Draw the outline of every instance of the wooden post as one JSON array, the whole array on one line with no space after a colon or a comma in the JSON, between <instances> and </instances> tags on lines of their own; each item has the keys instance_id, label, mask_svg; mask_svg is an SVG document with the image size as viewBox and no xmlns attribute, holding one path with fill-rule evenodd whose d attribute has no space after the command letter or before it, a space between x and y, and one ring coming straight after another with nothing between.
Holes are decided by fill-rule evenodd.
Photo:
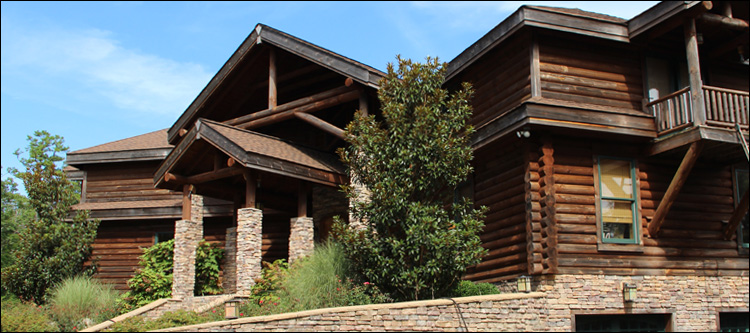
<instances>
[{"instance_id":1,"label":"wooden post","mask_svg":"<svg viewBox=\"0 0 750 333\"><path fill-rule=\"evenodd\" d=\"M652 220L649 224L649 233L652 238L657 238L662 225L665 218L681 189L686 181L691 170L700 155L702 149L703 143L699 141L691 144L669 186L664 196L658 206Z\"/></svg>"},{"instance_id":2,"label":"wooden post","mask_svg":"<svg viewBox=\"0 0 750 333\"><path fill-rule=\"evenodd\" d=\"M303 182L304 181L299 181L298 192L298 210L297 217L307 217L307 183Z\"/></svg>"},{"instance_id":3,"label":"wooden post","mask_svg":"<svg viewBox=\"0 0 750 333\"><path fill-rule=\"evenodd\" d=\"M728 223L722 231L724 240L730 240L733 234L734 234L742 219L748 211L750 200L750 196L748 192L749 191L745 191L738 205L732 215Z\"/></svg>"},{"instance_id":4,"label":"wooden post","mask_svg":"<svg viewBox=\"0 0 750 333\"><path fill-rule=\"evenodd\" d=\"M531 74L530 72L531 97L541 97L541 84L540 71L539 50L539 46L536 34L532 32L532 37L530 40L530 66Z\"/></svg>"},{"instance_id":5,"label":"wooden post","mask_svg":"<svg viewBox=\"0 0 750 333\"><path fill-rule=\"evenodd\" d=\"M256 208L256 197L257 181L255 177L255 173L250 170L246 170L243 175L246 184L245 189L245 204L243 208Z\"/></svg>"},{"instance_id":6,"label":"wooden post","mask_svg":"<svg viewBox=\"0 0 750 333\"><path fill-rule=\"evenodd\" d=\"M184 184L182 194L183 199L182 204L182 220L191 220L191 213L192 207L191 194L194 189L193 185L189 184Z\"/></svg>"},{"instance_id":7,"label":"wooden post","mask_svg":"<svg viewBox=\"0 0 750 333\"><path fill-rule=\"evenodd\" d=\"M367 94L365 90L364 89L360 91L359 98L359 111L361 116L365 116L369 115Z\"/></svg>"},{"instance_id":8,"label":"wooden post","mask_svg":"<svg viewBox=\"0 0 750 333\"><path fill-rule=\"evenodd\" d=\"M268 109L274 109L277 105L277 82L276 59L275 50L272 46L269 50L269 86L268 105Z\"/></svg>"},{"instance_id":9,"label":"wooden post","mask_svg":"<svg viewBox=\"0 0 750 333\"><path fill-rule=\"evenodd\" d=\"M691 18L685 22L684 31L684 36L686 49L688 70L689 74L690 92L693 114L693 124L696 126L706 124L706 119L704 97L702 85L698 48L697 34L696 30L695 19Z\"/></svg>"}]
</instances>

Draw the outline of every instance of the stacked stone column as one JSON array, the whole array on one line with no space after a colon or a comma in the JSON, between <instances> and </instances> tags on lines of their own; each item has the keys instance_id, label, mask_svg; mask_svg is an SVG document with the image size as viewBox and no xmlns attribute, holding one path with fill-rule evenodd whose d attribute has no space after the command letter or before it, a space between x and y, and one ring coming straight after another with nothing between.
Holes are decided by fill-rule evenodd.
<instances>
[{"instance_id":1,"label":"stacked stone column","mask_svg":"<svg viewBox=\"0 0 750 333\"><path fill-rule=\"evenodd\" d=\"M237 246L237 227L226 228L225 247L225 259L223 273L222 286L225 294L235 293L237 285L237 268L236 264Z\"/></svg>"},{"instance_id":2,"label":"stacked stone column","mask_svg":"<svg viewBox=\"0 0 750 333\"><path fill-rule=\"evenodd\" d=\"M203 236L203 196L193 194L191 197L191 220L179 220L175 222L174 255L172 292L172 297L176 299L188 299L194 297L195 275L195 267L196 251L199 243Z\"/></svg>"},{"instance_id":3,"label":"stacked stone column","mask_svg":"<svg viewBox=\"0 0 750 333\"><path fill-rule=\"evenodd\" d=\"M261 266L262 226L262 210L254 208L242 208L238 210L237 232L236 236L237 240L236 267L236 293L242 295L248 295L252 286L255 284L255 280L261 276Z\"/></svg>"},{"instance_id":4,"label":"stacked stone column","mask_svg":"<svg viewBox=\"0 0 750 333\"><path fill-rule=\"evenodd\" d=\"M355 194L356 200L350 200L349 207L349 227L355 230L359 230L366 229L366 225L367 221L359 218L355 217L352 211L355 202L369 202L371 194L368 188L361 184L355 181L356 180L351 178L350 185L353 190Z\"/></svg>"},{"instance_id":5,"label":"stacked stone column","mask_svg":"<svg viewBox=\"0 0 750 333\"><path fill-rule=\"evenodd\" d=\"M290 264L300 258L312 254L314 247L314 227L313 218L309 217L299 217L290 219L290 231L288 260Z\"/></svg>"}]
</instances>

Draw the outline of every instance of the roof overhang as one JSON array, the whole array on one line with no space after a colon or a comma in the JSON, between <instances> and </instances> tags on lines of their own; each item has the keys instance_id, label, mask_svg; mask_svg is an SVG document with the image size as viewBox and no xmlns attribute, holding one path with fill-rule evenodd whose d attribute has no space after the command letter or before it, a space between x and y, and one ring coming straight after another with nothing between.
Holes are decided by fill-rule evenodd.
<instances>
[{"instance_id":1,"label":"roof overhang","mask_svg":"<svg viewBox=\"0 0 750 333\"><path fill-rule=\"evenodd\" d=\"M168 141L174 143L178 137L180 129L186 128L199 117L198 112L223 83L230 73L249 57L248 55L262 43L266 43L291 53L344 76L352 79L362 85L377 89L379 80L385 76L383 72L340 55L265 25L259 23L253 31L233 54L168 131Z\"/></svg>"},{"instance_id":2,"label":"roof overhang","mask_svg":"<svg viewBox=\"0 0 750 333\"><path fill-rule=\"evenodd\" d=\"M335 155L305 147L267 135L240 129L224 124L201 118L196 123L172 152L161 165L155 174L154 181L156 187L167 187L165 175L181 163L192 163L184 160L184 156L198 141L202 140L234 159L243 167L251 169L329 186L336 186L344 184L348 181L343 167Z\"/></svg>"},{"instance_id":3,"label":"roof overhang","mask_svg":"<svg viewBox=\"0 0 750 333\"><path fill-rule=\"evenodd\" d=\"M452 60L448 65L446 81L462 71L490 50L524 27L535 27L567 32L612 40L620 42L629 42L628 29L625 21L617 21L595 16L583 15L541 7L529 6L523 6L507 18Z\"/></svg>"},{"instance_id":4,"label":"roof overhang","mask_svg":"<svg viewBox=\"0 0 750 333\"><path fill-rule=\"evenodd\" d=\"M628 21L629 38L633 39L654 28L676 17L681 16L689 12L706 10L706 7L711 8L711 1L663 1L647 10ZM681 20L677 23L682 24Z\"/></svg>"},{"instance_id":5,"label":"roof overhang","mask_svg":"<svg viewBox=\"0 0 750 333\"><path fill-rule=\"evenodd\" d=\"M160 148L156 149L150 149L106 152L86 153L68 153L66 161L68 165L76 165L102 163L122 162L143 161L163 160L170 152L173 148Z\"/></svg>"}]
</instances>

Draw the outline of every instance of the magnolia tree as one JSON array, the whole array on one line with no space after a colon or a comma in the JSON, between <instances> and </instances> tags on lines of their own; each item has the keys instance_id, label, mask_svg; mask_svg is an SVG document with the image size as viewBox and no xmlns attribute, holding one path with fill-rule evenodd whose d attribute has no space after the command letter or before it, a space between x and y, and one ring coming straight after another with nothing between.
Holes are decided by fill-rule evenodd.
<instances>
[{"instance_id":1,"label":"magnolia tree","mask_svg":"<svg viewBox=\"0 0 750 333\"><path fill-rule=\"evenodd\" d=\"M346 129L351 145L338 151L353 182L369 189L370 197L363 201L354 185L343 187L353 204L352 217L365 222L365 228L350 228L338 219L334 226L334 236L344 247L356 270L366 279L373 282L396 299L411 300L441 297L454 285L469 266L477 264L485 253L478 235L483 225L482 219L485 209L475 209L467 198L457 198L455 189L471 172L472 151L469 142L474 127L467 124L472 111L469 101L473 92L470 84L464 83L460 90L452 94L442 88L447 65L429 57L424 65L398 57L398 69L389 62L388 73L381 82L379 97L382 108L382 121L372 116L356 116Z\"/></svg>"}]
</instances>

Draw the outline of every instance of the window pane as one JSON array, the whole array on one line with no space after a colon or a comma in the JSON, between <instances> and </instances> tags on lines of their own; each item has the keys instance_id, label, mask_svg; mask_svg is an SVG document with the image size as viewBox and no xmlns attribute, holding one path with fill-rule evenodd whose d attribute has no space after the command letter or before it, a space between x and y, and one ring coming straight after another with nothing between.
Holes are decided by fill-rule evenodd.
<instances>
[{"instance_id":1,"label":"window pane","mask_svg":"<svg viewBox=\"0 0 750 333\"><path fill-rule=\"evenodd\" d=\"M606 239L634 239L633 224L632 202L608 200L601 200L602 220L602 237Z\"/></svg>"},{"instance_id":2,"label":"window pane","mask_svg":"<svg viewBox=\"0 0 750 333\"><path fill-rule=\"evenodd\" d=\"M632 198L633 192L633 185L631 175L631 165L630 161L601 159L600 162L600 170L601 194L603 197L624 198Z\"/></svg>"}]
</instances>

